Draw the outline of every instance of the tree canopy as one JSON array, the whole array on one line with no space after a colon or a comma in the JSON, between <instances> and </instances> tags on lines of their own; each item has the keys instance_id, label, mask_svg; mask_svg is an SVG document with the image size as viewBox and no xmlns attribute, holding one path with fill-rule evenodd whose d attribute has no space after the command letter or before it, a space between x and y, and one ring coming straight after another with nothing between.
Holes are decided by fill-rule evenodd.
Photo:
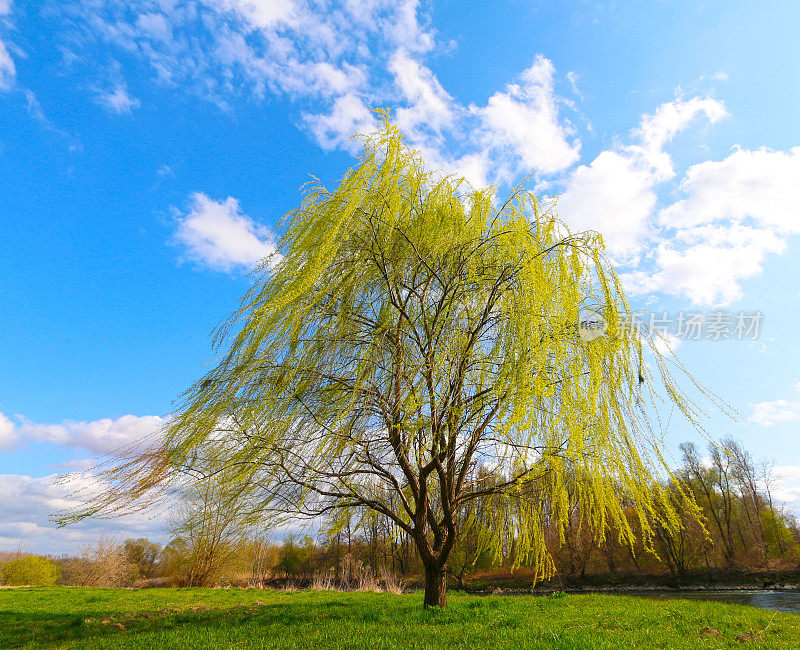
<instances>
[{"instance_id":1,"label":"tree canopy","mask_svg":"<svg viewBox=\"0 0 800 650\"><path fill-rule=\"evenodd\" d=\"M652 417L664 399L697 426L699 413L646 338L622 324L630 308L598 232L572 233L557 217L552 203L545 205L521 187L502 201L494 188L474 189L461 179L432 172L387 118L381 131L366 140L357 164L331 192L315 181L299 207L283 220L277 255L263 263L256 282L215 338L221 354L215 368L191 387L154 449L107 471L108 492L72 517L115 514L169 492L182 481L223 474L252 517L330 517L335 527L341 513L365 509L383 514L414 539L426 570L425 605L445 605L444 570L465 512L478 499L492 514L484 518L482 545L496 553L513 543L517 561L533 564L544 577L553 567L541 534L544 519L567 524L571 504L577 501L595 531L613 527L624 543L635 535L624 509L636 511L642 536L649 539L655 526L679 526L679 520L674 496L665 495L654 475L666 471ZM580 313L589 308L606 322L605 334L587 342L579 334ZM618 494L631 495L623 505Z\"/></svg>"}]
</instances>

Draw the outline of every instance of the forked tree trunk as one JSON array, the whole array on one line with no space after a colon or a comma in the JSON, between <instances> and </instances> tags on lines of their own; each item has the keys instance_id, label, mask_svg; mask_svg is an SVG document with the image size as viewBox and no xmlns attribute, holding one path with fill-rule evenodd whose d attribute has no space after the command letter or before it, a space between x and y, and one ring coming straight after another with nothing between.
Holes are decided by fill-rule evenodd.
<instances>
[{"instance_id":1,"label":"forked tree trunk","mask_svg":"<svg viewBox=\"0 0 800 650\"><path fill-rule=\"evenodd\" d=\"M446 608L446 596L447 592L446 575L446 568L434 565L425 566L425 583L424 606L426 608L433 606Z\"/></svg>"}]
</instances>

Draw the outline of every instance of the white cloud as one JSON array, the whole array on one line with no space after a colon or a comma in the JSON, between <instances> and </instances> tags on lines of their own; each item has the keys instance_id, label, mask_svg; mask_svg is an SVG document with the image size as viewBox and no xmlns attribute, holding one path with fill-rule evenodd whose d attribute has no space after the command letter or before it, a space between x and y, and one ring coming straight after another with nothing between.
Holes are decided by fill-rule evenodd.
<instances>
[{"instance_id":1,"label":"white cloud","mask_svg":"<svg viewBox=\"0 0 800 650\"><path fill-rule=\"evenodd\" d=\"M16 76L16 70L15 65L5 45L1 39L0 42L0 90L8 89L13 86Z\"/></svg>"},{"instance_id":2,"label":"white cloud","mask_svg":"<svg viewBox=\"0 0 800 650\"><path fill-rule=\"evenodd\" d=\"M620 261L636 261L646 239L654 235L654 214L658 198L655 189L662 183L674 177L671 157L663 148L677 133L686 128L700 115L713 124L727 114L721 102L708 98L692 98L687 100L679 99L660 105L653 114L643 115L639 126L631 132L634 143L601 152L590 164L577 167L568 178L565 189L558 201L559 213L572 228L596 230L603 234L609 251Z\"/></svg>"},{"instance_id":3,"label":"white cloud","mask_svg":"<svg viewBox=\"0 0 800 650\"><path fill-rule=\"evenodd\" d=\"M581 165L570 176L565 190L558 199L558 213L575 230L595 230L602 233L610 252L617 256L633 256L637 254L648 231L648 221L652 215L657 201L652 174L623 153L605 150L595 158L589 166Z\"/></svg>"},{"instance_id":4,"label":"white cloud","mask_svg":"<svg viewBox=\"0 0 800 650\"><path fill-rule=\"evenodd\" d=\"M785 241L768 230L734 225L722 225L695 228L677 232L674 239L658 245L655 254L658 271L650 276L650 290L686 296L695 304L725 305L740 299L743 294L741 285L742 281L760 274L766 255L781 253L785 248Z\"/></svg>"},{"instance_id":5,"label":"white cloud","mask_svg":"<svg viewBox=\"0 0 800 650\"><path fill-rule=\"evenodd\" d=\"M571 88L574 95L582 99L583 97L582 93L579 90L577 84L579 77L579 75L573 71L568 71L565 76L569 83Z\"/></svg>"},{"instance_id":6,"label":"white cloud","mask_svg":"<svg viewBox=\"0 0 800 650\"><path fill-rule=\"evenodd\" d=\"M225 201L217 202L202 193L196 193L191 196L192 204L188 214L179 216L176 236L176 240L185 247L187 256L191 259L216 270L230 271L238 267L251 270L267 257L276 254L271 231L241 212L238 201L230 196Z\"/></svg>"},{"instance_id":7,"label":"white cloud","mask_svg":"<svg viewBox=\"0 0 800 650\"><path fill-rule=\"evenodd\" d=\"M289 21L296 9L295 3L289 0L207 0L208 4L217 6L224 10L232 10L237 12L248 22L254 26L262 29L270 28Z\"/></svg>"},{"instance_id":8,"label":"white cloud","mask_svg":"<svg viewBox=\"0 0 800 650\"><path fill-rule=\"evenodd\" d=\"M202 0L196 3L140 0L135 14L124 0L105 0L97 11L79 2L60 2L68 25L87 25L81 33L63 31L76 60L93 61L98 56L112 58L108 69L118 71L117 51L140 57L149 64L158 83L200 96L227 110L235 99L278 95L299 103L300 123L323 148L356 151L360 145L350 137L376 128L372 107L393 106L397 122L433 168L466 176L474 186L515 182L532 173L541 191L564 179L558 212L575 229L595 229L603 234L613 261L621 266L630 289L688 297L694 303L725 305L742 296L742 282L761 273L767 257L783 252L787 235L800 232L800 221L792 214L792 189L799 172L800 147L786 152L739 150L720 161L700 162L678 176L668 146L676 135L698 121L713 125L727 116L724 104L710 96L683 97L661 104L632 129L627 139L578 166L581 143L563 110L572 103L556 92L557 74L552 62L540 54L510 83L489 96L485 104L463 105L447 92L430 65L431 54L444 51L417 0L351 0L333 4L320 0ZM218 218L197 218L178 233L193 257L218 269L252 265L271 246L267 233L227 202L214 204ZM108 98L112 110L130 111L136 102L123 89ZM668 182L683 177L676 196L670 199ZM564 76L577 96L574 72Z\"/></svg>"},{"instance_id":9,"label":"white cloud","mask_svg":"<svg viewBox=\"0 0 800 650\"><path fill-rule=\"evenodd\" d=\"M658 218L663 226L676 228L684 228L726 220L738 224L751 219L761 226L783 234L800 233L800 221L798 217L796 192L800 171L800 147L794 147L788 151L750 150L739 149L721 161L707 161L689 167L679 189L687 197L664 209Z\"/></svg>"},{"instance_id":10,"label":"white cloud","mask_svg":"<svg viewBox=\"0 0 800 650\"><path fill-rule=\"evenodd\" d=\"M420 150L431 168L465 176L473 186L512 180L523 173L547 174L562 170L578 159L579 141L567 142L572 129L560 121L557 107L559 100L553 89L553 65L540 54L531 66L520 75L520 81L507 87L506 92L493 94L485 107L459 105L444 89L435 74L404 46L396 50L389 59L387 66L399 95L392 100L396 104L394 119L411 144ZM338 147L354 151L360 146L350 139L355 132L369 133L377 127L364 96L352 92L338 96L327 112L304 115L304 120L320 144L327 149ZM380 105L380 99L373 96L372 105Z\"/></svg>"},{"instance_id":11,"label":"white cloud","mask_svg":"<svg viewBox=\"0 0 800 650\"><path fill-rule=\"evenodd\" d=\"M508 84L504 92L498 92L490 97L485 107L471 106L472 112L480 116L483 121L487 140L492 147L509 152L521 160L521 169L539 174L549 174L566 169L579 159L580 140L567 141L573 130L559 120L557 103L553 85L554 66L551 61L539 54L529 68L522 72L517 83Z\"/></svg>"},{"instance_id":12,"label":"white cloud","mask_svg":"<svg viewBox=\"0 0 800 650\"><path fill-rule=\"evenodd\" d=\"M654 333L654 346L657 352L663 356L669 356L676 352L682 343L682 339L668 332L662 333Z\"/></svg>"},{"instance_id":13,"label":"white cloud","mask_svg":"<svg viewBox=\"0 0 800 650\"><path fill-rule=\"evenodd\" d=\"M396 86L411 106L398 108L396 112L397 125L406 134L416 134L420 125L424 125L438 132L451 125L455 117L452 105L453 101L430 70L409 56L405 50L401 49L394 54L389 63L389 68L394 76Z\"/></svg>"},{"instance_id":14,"label":"white cloud","mask_svg":"<svg viewBox=\"0 0 800 650\"><path fill-rule=\"evenodd\" d=\"M67 3L66 15L82 15L89 31L71 35L70 46L81 60L93 60L78 49L97 47L97 56L113 57L115 50L141 57L151 65L157 82L185 92L192 92L229 110L233 98L250 95L258 100L270 92L302 102L302 123L323 148L357 149L350 139L355 133L373 130L375 124L370 108L394 105L396 118L412 142L450 173L464 171L476 182L507 181L532 172L539 175L560 171L577 161L580 144L568 123L560 119L558 107L563 101L554 91L554 66L540 54L515 82L490 97L486 106L464 106L455 102L423 59L439 47L416 0L352 0L335 6L319 0L204 0L191 6L157 0L141 0L138 13L131 15L128 4L120 0L106 0L101 11L91 12L79 3ZM130 110L123 87L109 94L107 102L117 110ZM198 21L208 28L198 36ZM120 64L112 58L115 71Z\"/></svg>"},{"instance_id":15,"label":"white cloud","mask_svg":"<svg viewBox=\"0 0 800 650\"><path fill-rule=\"evenodd\" d=\"M98 100L102 106L111 111L121 114L130 114L132 110L140 106L140 101L129 95L125 86L120 84L116 86L112 91L100 93Z\"/></svg>"},{"instance_id":16,"label":"white cloud","mask_svg":"<svg viewBox=\"0 0 800 650\"><path fill-rule=\"evenodd\" d=\"M306 90L314 87L320 95L326 97L336 96L355 91L365 83L366 77L363 68L345 63L337 67L328 62L318 62L298 68L298 79L302 79L303 86L300 90Z\"/></svg>"},{"instance_id":17,"label":"white cloud","mask_svg":"<svg viewBox=\"0 0 800 650\"><path fill-rule=\"evenodd\" d=\"M46 424L33 422L21 417L21 424L17 426L0 413L0 441L5 430L7 439L11 440L12 446L18 446L28 441L48 442L67 447L73 447L85 449L95 454L105 454L140 441L161 429L166 420L159 416L144 416L124 415L114 420L107 418L91 421L76 421L66 420L56 424Z\"/></svg>"},{"instance_id":18,"label":"white cloud","mask_svg":"<svg viewBox=\"0 0 800 650\"><path fill-rule=\"evenodd\" d=\"M782 399L772 401L768 401L752 404L753 412L749 421L763 426L770 426L777 423L786 422L792 422L800 420L800 401L793 401Z\"/></svg>"},{"instance_id":19,"label":"white cloud","mask_svg":"<svg viewBox=\"0 0 800 650\"><path fill-rule=\"evenodd\" d=\"M418 55L401 46L391 56L387 65L400 96L393 117L413 146L420 150L431 168L465 176L473 186L512 180L524 174L550 174L564 169L577 160L580 143L567 141L572 129L560 121L557 105L560 100L553 90L553 66L549 60L539 54L530 67L520 75L519 83L510 84L504 92L493 95L484 107L460 105L448 94L432 71L420 62ZM330 149L337 147L355 151L360 146L350 139L355 132L368 133L376 128L375 120L362 94L348 93L336 98L328 112L304 115L304 120L322 147ZM374 98L372 104L379 104L380 99Z\"/></svg>"},{"instance_id":20,"label":"white cloud","mask_svg":"<svg viewBox=\"0 0 800 650\"><path fill-rule=\"evenodd\" d=\"M19 425L0 412L0 449L9 450L17 448L30 441L47 442L66 447L82 448L99 455L115 451L143 439L160 430L166 420L159 416L143 416L125 415L113 420L108 418L92 421L74 421L66 420L56 424L36 423L18 415Z\"/></svg>"},{"instance_id":21,"label":"white cloud","mask_svg":"<svg viewBox=\"0 0 800 650\"><path fill-rule=\"evenodd\" d=\"M349 94L338 97L335 101L332 108L328 113L320 114L305 114L304 119L320 145L326 149L342 148L354 151L360 148L359 144L351 139L355 133L368 134L377 129L377 123L373 114L361 98L353 94Z\"/></svg>"},{"instance_id":22,"label":"white cloud","mask_svg":"<svg viewBox=\"0 0 800 650\"><path fill-rule=\"evenodd\" d=\"M78 551L82 544L96 541L101 535L109 533L125 537L161 537L164 526L163 517L148 515L130 516L111 521L88 521L60 530L47 520L53 514L78 505L92 496L98 488L97 479L88 474L74 473L62 480L56 475L37 478L20 475L0 475L0 550L15 550L19 547L28 552L59 554ZM157 416L123 416L115 420L105 419L89 422L65 421L59 424L39 424L22 419L22 423L18 426L0 412L0 449L9 450L30 441L44 441L68 447L83 448L95 454L105 454L137 442L159 430L166 420ZM85 470L95 465L94 461L84 459L61 463L59 470Z\"/></svg>"},{"instance_id":23,"label":"white cloud","mask_svg":"<svg viewBox=\"0 0 800 650\"><path fill-rule=\"evenodd\" d=\"M163 14L153 12L140 14L137 18L136 23L137 27L152 38L163 41L169 41L172 36L171 26Z\"/></svg>"},{"instance_id":24,"label":"white cloud","mask_svg":"<svg viewBox=\"0 0 800 650\"><path fill-rule=\"evenodd\" d=\"M63 11L71 20L76 14L89 29L78 33L64 31L72 49L98 47L100 56L113 58L115 49L141 57L148 62L158 83L200 96L228 109L232 98L244 96L263 97L267 91L287 94L296 99L322 99L353 91L364 82L366 68L385 68L390 53L396 49L395 34L400 32L409 38L408 47L421 52L419 44L433 41L416 20L416 2L399 3L389 0L340 6L317 0L205 0L194 3L176 3L157 0L139 0L137 13L131 12L129 4L123 0L106 0L99 9L76 2L65 2ZM377 49L371 40L380 35ZM198 24L204 25L206 29L198 32Z\"/></svg>"},{"instance_id":25,"label":"white cloud","mask_svg":"<svg viewBox=\"0 0 800 650\"><path fill-rule=\"evenodd\" d=\"M434 142L428 143L417 143L413 144L421 154L429 169L437 170L460 177L464 177L472 187L479 188L487 186L493 181L498 181L498 173L507 176L507 167L502 164L498 164L492 156L492 150L486 149L473 153L467 153L461 156L450 155Z\"/></svg>"},{"instance_id":26,"label":"white cloud","mask_svg":"<svg viewBox=\"0 0 800 650\"><path fill-rule=\"evenodd\" d=\"M10 14L11 8L11 0L0 0L0 16L4 16Z\"/></svg>"},{"instance_id":27,"label":"white cloud","mask_svg":"<svg viewBox=\"0 0 800 650\"><path fill-rule=\"evenodd\" d=\"M435 46L433 34L428 30L423 28L418 20L419 0L402 0L396 4L396 13L390 22L388 32L395 44L401 45L411 51L422 53L432 50Z\"/></svg>"},{"instance_id":28,"label":"white cloud","mask_svg":"<svg viewBox=\"0 0 800 650\"><path fill-rule=\"evenodd\" d=\"M771 476L770 493L774 501L787 505L796 514L800 513L800 465L775 465L772 470Z\"/></svg>"},{"instance_id":29,"label":"white cloud","mask_svg":"<svg viewBox=\"0 0 800 650\"><path fill-rule=\"evenodd\" d=\"M65 477L53 475L36 478L22 475L0 475L0 550L15 550L19 547L28 552L59 554L78 551L82 544L97 541L101 535L111 534L121 537L140 537L161 538L165 523L163 513L145 513L112 520L85 521L65 529L58 529L48 521L51 515L79 505L88 500L100 489L99 479L83 472L70 474ZM21 418L19 426L0 412L0 449L10 450L30 441L48 442L66 447L86 449L96 455L114 452L124 447L140 448L153 440L152 435L160 430L166 421L163 417L126 415L114 420L107 418L89 422L65 421L58 424L40 424ZM95 460L76 459L60 464L57 468L64 471L89 469L95 466Z\"/></svg>"},{"instance_id":30,"label":"white cloud","mask_svg":"<svg viewBox=\"0 0 800 650\"><path fill-rule=\"evenodd\" d=\"M737 150L722 161L708 161L690 166L677 189L684 197L658 210L660 185L676 176L671 157L664 146L700 116L712 125L728 115L722 103L706 96L664 103L652 114L643 116L639 126L631 132L634 143L600 153L590 165L575 168L558 203L560 215L575 229L593 229L602 233L614 260L629 267L622 276L631 292L663 293L688 297L694 304L727 305L743 297L742 282L761 274L766 257L784 252L788 235L800 232L800 221L795 217L793 188L800 175L800 146L787 152Z\"/></svg>"},{"instance_id":31,"label":"white cloud","mask_svg":"<svg viewBox=\"0 0 800 650\"><path fill-rule=\"evenodd\" d=\"M19 437L14 423L2 413L0 413L0 450L10 450L16 448L19 444Z\"/></svg>"},{"instance_id":32,"label":"white cloud","mask_svg":"<svg viewBox=\"0 0 800 650\"><path fill-rule=\"evenodd\" d=\"M689 297L695 303L728 304L742 297L742 282L762 273L764 262L769 255L780 254L785 250L788 236L800 232L800 225L794 205L794 187L800 175L800 146L785 152L762 150L756 151L738 150L721 161L708 161L690 166L681 183L679 191L687 197L664 208L658 216L659 227L674 233L669 240L658 245L655 257L658 271L652 275L650 289Z\"/></svg>"},{"instance_id":33,"label":"white cloud","mask_svg":"<svg viewBox=\"0 0 800 650\"><path fill-rule=\"evenodd\" d=\"M653 114L643 116L639 126L633 133L641 140L641 145L632 149L639 152L652 168L658 179L667 179L674 176L671 159L663 150L664 145L670 142L677 134L685 129L699 116L704 116L711 125L727 116L727 112L721 102L708 97L695 97L688 100L678 100L661 104Z\"/></svg>"},{"instance_id":34,"label":"white cloud","mask_svg":"<svg viewBox=\"0 0 800 650\"><path fill-rule=\"evenodd\" d=\"M98 466L98 461L95 459L71 459L51 466L54 469L62 472L87 471L94 469Z\"/></svg>"},{"instance_id":35,"label":"white cloud","mask_svg":"<svg viewBox=\"0 0 800 650\"><path fill-rule=\"evenodd\" d=\"M96 479L87 474L71 474L64 483L55 475L37 478L13 474L0 476L0 550L15 550L19 547L26 552L57 554L78 552L83 544L95 542L103 535L110 534L122 540L127 537L147 537L158 540L162 538L166 522L164 515L141 514L110 520L87 520L59 530L48 520L52 515L77 506L97 492L99 485Z\"/></svg>"}]
</instances>

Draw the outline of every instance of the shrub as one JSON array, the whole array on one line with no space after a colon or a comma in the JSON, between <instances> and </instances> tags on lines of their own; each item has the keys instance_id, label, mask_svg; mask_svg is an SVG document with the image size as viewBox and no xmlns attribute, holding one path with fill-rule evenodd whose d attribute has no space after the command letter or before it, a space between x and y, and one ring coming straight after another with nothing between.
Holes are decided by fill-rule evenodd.
<instances>
[{"instance_id":1,"label":"shrub","mask_svg":"<svg viewBox=\"0 0 800 650\"><path fill-rule=\"evenodd\" d=\"M49 559L41 556L27 555L7 562L2 569L2 578L5 585L51 586L56 584L60 571L58 566Z\"/></svg>"},{"instance_id":2,"label":"shrub","mask_svg":"<svg viewBox=\"0 0 800 650\"><path fill-rule=\"evenodd\" d=\"M143 538L125 540L123 547L127 562L139 571L137 577L147 579L154 578L158 560L161 552L161 546Z\"/></svg>"},{"instance_id":3,"label":"shrub","mask_svg":"<svg viewBox=\"0 0 800 650\"><path fill-rule=\"evenodd\" d=\"M83 546L80 557L71 559L65 566L65 584L88 587L121 587L130 585L138 576L138 567L128 562L124 547L110 537L103 536L96 543Z\"/></svg>"},{"instance_id":4,"label":"shrub","mask_svg":"<svg viewBox=\"0 0 800 650\"><path fill-rule=\"evenodd\" d=\"M285 541L279 552L279 561L276 568L287 576L298 577L308 577L312 576L315 568L316 560L316 547L312 538L305 536L300 544L297 544L293 535Z\"/></svg>"}]
</instances>

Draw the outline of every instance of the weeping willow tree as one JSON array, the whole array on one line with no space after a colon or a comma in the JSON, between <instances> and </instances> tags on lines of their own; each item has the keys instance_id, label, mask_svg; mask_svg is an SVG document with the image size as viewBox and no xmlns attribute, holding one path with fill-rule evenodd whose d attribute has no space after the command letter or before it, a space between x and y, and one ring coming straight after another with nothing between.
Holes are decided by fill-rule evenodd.
<instances>
[{"instance_id":1,"label":"weeping willow tree","mask_svg":"<svg viewBox=\"0 0 800 650\"><path fill-rule=\"evenodd\" d=\"M282 224L277 259L265 261L258 280L215 338L221 354L217 366L191 388L154 449L105 472L106 493L62 520L116 514L169 492L177 482L224 472L235 480L253 515L345 519L356 511L381 513L413 539L425 568L425 606L446 606L446 566L465 514L479 501L485 513L479 543L498 554L513 543L515 562L535 565L538 578L554 570L544 539L544 519L565 529L576 499L591 530L613 529L632 546L631 508L636 528L649 540L654 526L679 527L674 498L664 494L657 480L666 469L652 415L661 398L697 425L699 414L657 353L646 356L647 339L618 325L630 309L598 233L573 233L527 191L519 188L500 206L494 188L475 190L461 180L430 172L387 118L381 131L366 141L358 163L332 192L317 183ZM608 323L603 337L580 337L579 318L588 307Z\"/></svg>"}]
</instances>

